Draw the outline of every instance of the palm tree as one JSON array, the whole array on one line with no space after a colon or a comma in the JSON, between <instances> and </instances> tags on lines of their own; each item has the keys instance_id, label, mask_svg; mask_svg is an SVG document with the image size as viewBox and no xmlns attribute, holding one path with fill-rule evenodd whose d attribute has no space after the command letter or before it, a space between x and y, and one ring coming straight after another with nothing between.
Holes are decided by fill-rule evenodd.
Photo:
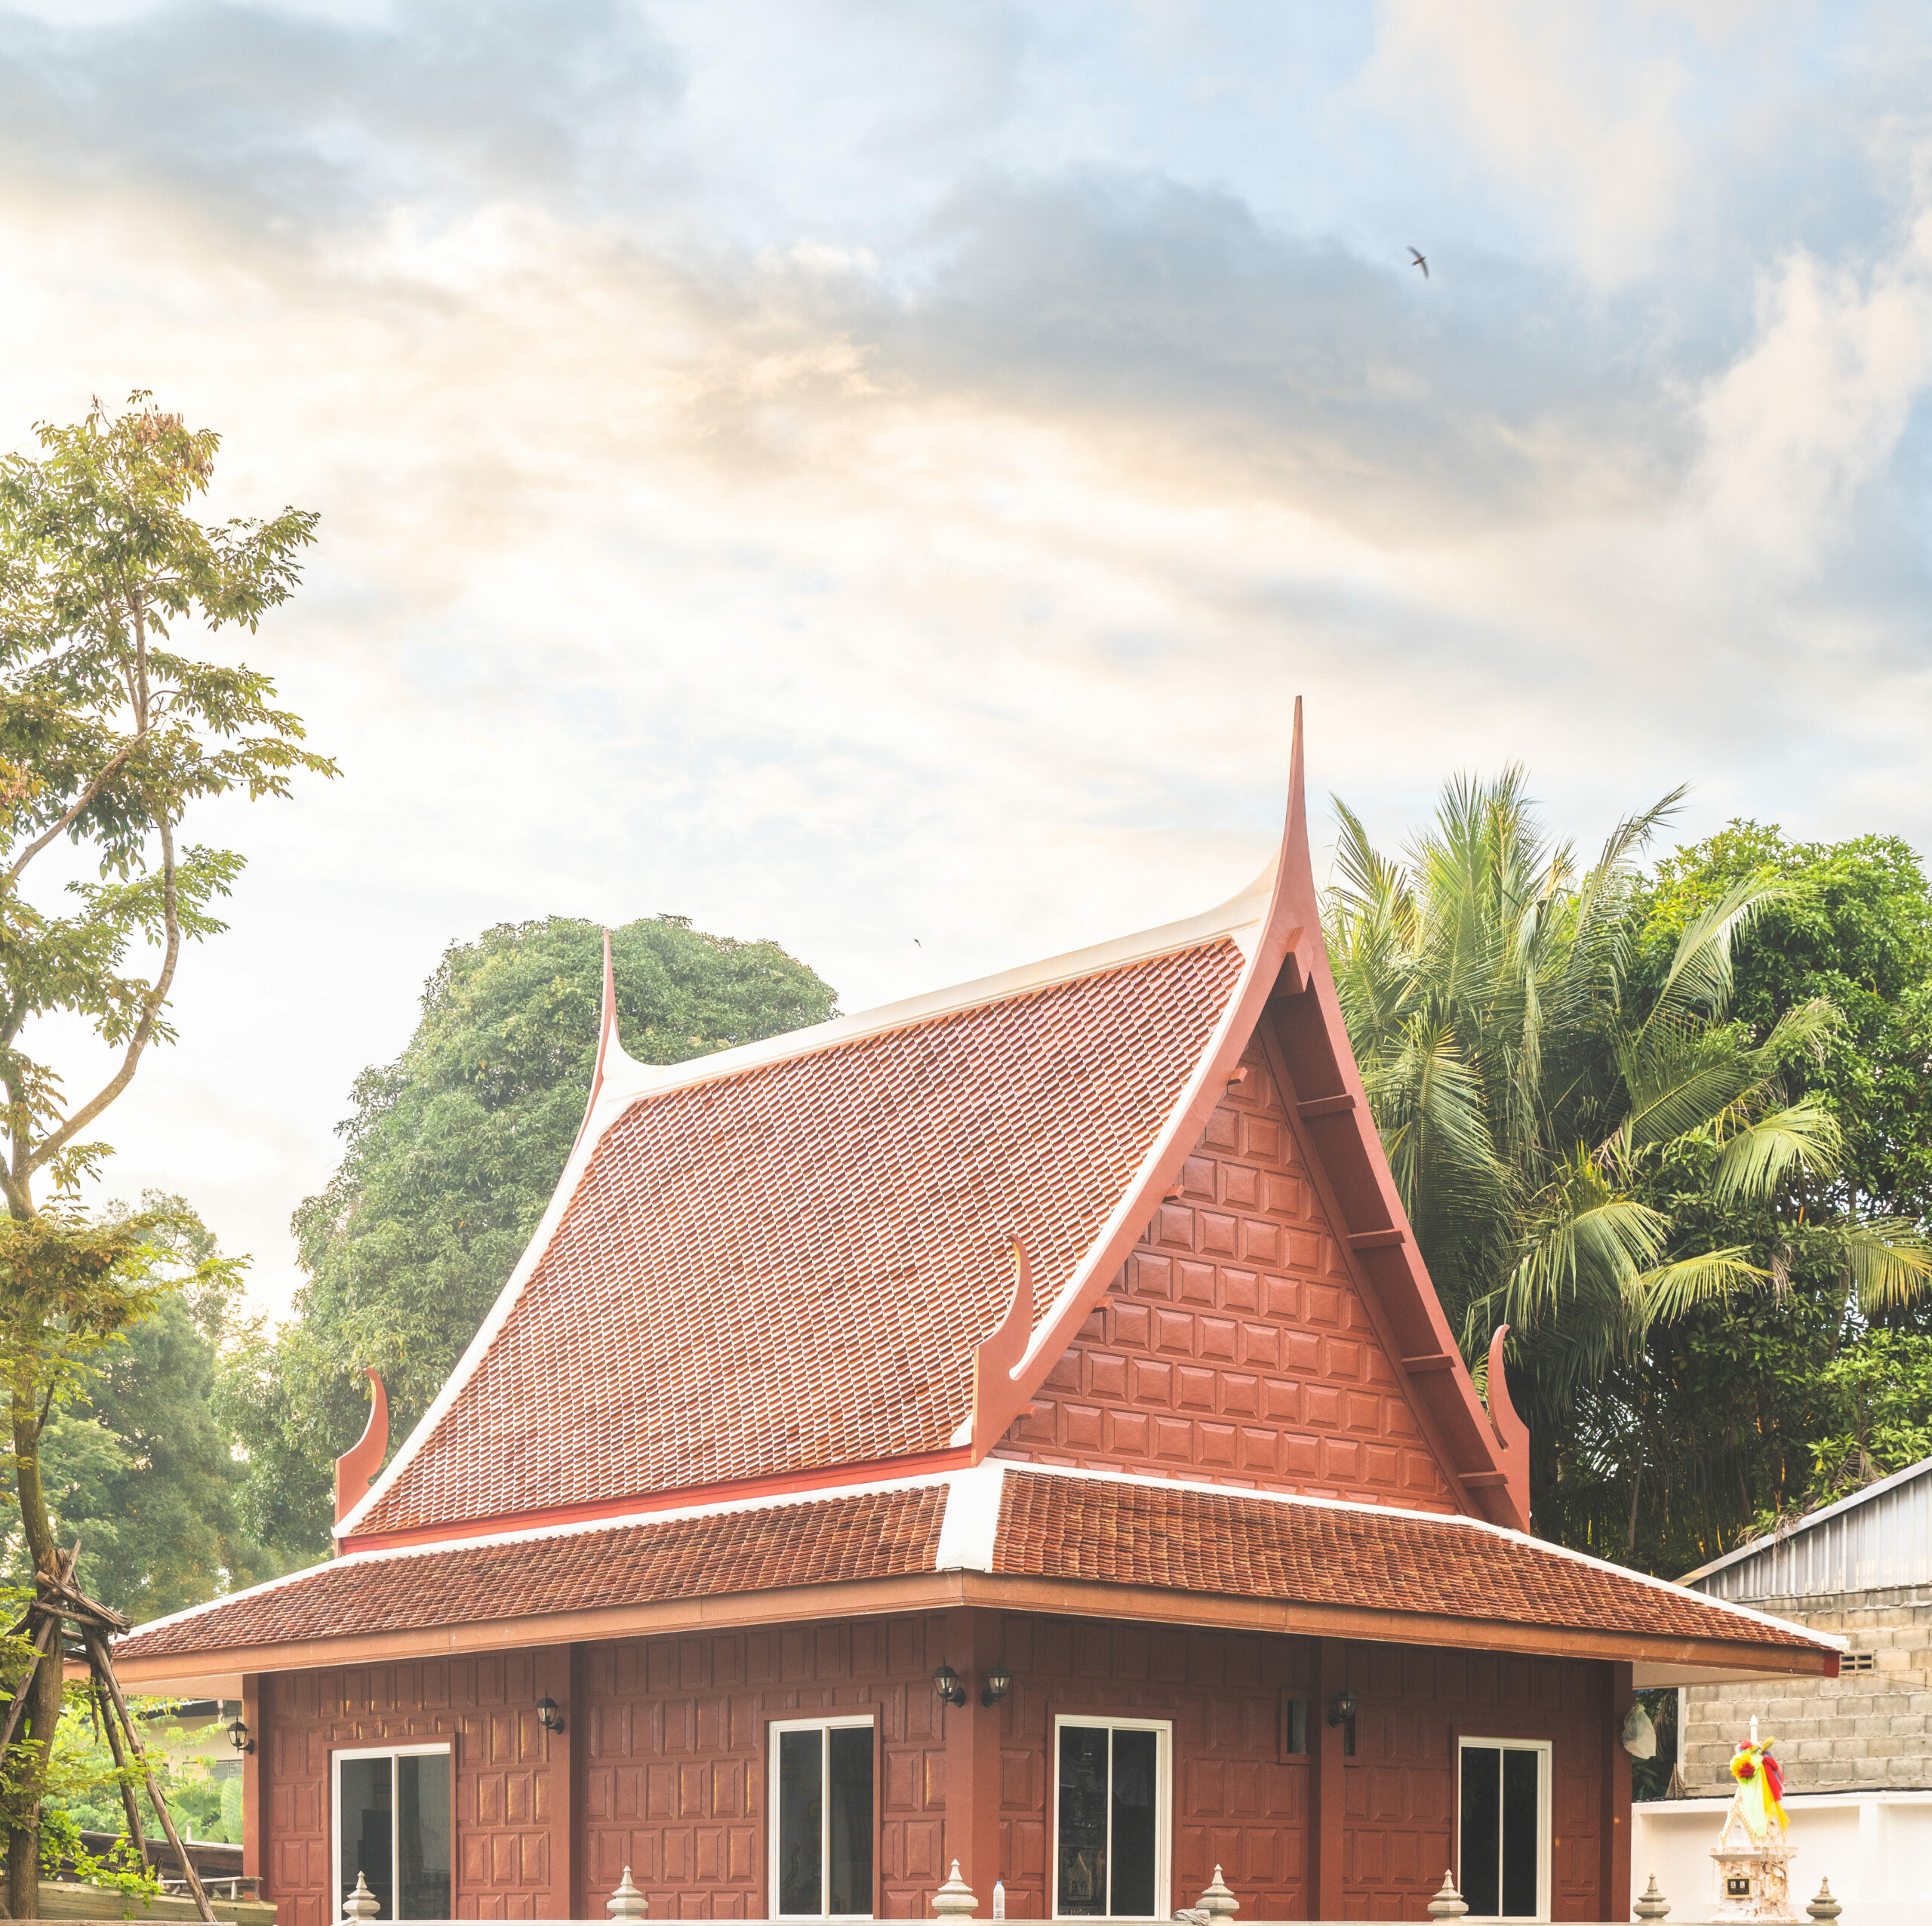
<instances>
[{"instance_id":1,"label":"palm tree","mask_svg":"<svg viewBox=\"0 0 1932 1926\"><path fill-rule=\"evenodd\" d=\"M1580 1420L1607 1451L1656 1450L1623 1405L1648 1408L1642 1363L1656 1328L1743 1291L1783 1288L1782 1253L1801 1234L1815 1259L1820 1238L1829 1241L1850 1302L1863 1313L1908 1300L1932 1285L1932 1253L1912 1223L1849 1216L1790 1225L1764 1241L1706 1248L1678 1220L1687 1180L1703 1222L1770 1214L1832 1177L1840 1154L1839 1130L1827 1108L1792 1088L1838 1017L1823 1000L1789 1010L1761 1037L1727 1020L1736 939L1786 888L1766 872L1740 881L1684 928L1661 974L1637 953L1635 906L1643 851L1681 805L1681 789L1619 824L1592 865L1547 835L1515 767L1491 783L1455 780L1403 861L1377 853L1358 818L1340 801L1337 877L1326 903L1328 944L1343 1010L1396 1183L1446 1306L1476 1361L1496 1324L1507 1323L1533 1427L1573 1432ZM1601 1408L1611 1385L1626 1387L1614 1413ZM1629 1476L1633 1541L1638 1472Z\"/></svg>"}]
</instances>

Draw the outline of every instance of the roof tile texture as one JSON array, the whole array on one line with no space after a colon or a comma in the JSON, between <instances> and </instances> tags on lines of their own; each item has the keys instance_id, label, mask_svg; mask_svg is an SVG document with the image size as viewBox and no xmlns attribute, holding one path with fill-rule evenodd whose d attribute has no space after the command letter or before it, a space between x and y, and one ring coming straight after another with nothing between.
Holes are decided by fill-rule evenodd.
<instances>
[{"instance_id":1,"label":"roof tile texture","mask_svg":"<svg viewBox=\"0 0 1932 1926\"><path fill-rule=\"evenodd\" d=\"M1224 939L638 1100L607 1131L552 1242L485 1358L426 1444L359 1525L371 1534L941 1450L966 1411L972 1352L1002 1313L1011 1287L1010 1238L1026 1241L1044 1306L1087 1250L1171 1110L1239 976L1240 952Z\"/></svg>"},{"instance_id":2,"label":"roof tile texture","mask_svg":"<svg viewBox=\"0 0 1932 1926\"><path fill-rule=\"evenodd\" d=\"M891 1577L932 1569L945 1506L946 1487L934 1485L425 1552L346 1557L314 1568L286 1583L235 1597L193 1615L136 1632L115 1647L123 1659L172 1655L841 1581Z\"/></svg>"},{"instance_id":3,"label":"roof tile texture","mask_svg":"<svg viewBox=\"0 0 1932 1926\"><path fill-rule=\"evenodd\" d=\"M1803 1648L1814 1644L1798 1632L1760 1624L1701 1601L1467 1522L1053 1475L1010 1472L1004 1480L994 1566L995 1572L1153 1586L1192 1592L1448 1615L1478 1620Z\"/></svg>"}]
</instances>

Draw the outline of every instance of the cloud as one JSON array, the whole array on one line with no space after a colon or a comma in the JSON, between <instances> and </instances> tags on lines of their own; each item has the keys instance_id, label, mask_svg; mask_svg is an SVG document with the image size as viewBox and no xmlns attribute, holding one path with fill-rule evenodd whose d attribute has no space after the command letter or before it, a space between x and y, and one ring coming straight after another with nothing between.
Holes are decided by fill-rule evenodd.
<instances>
[{"instance_id":1,"label":"cloud","mask_svg":"<svg viewBox=\"0 0 1932 1926\"><path fill-rule=\"evenodd\" d=\"M1272 832L1294 695L1309 697L1315 771L1394 841L1448 771L1526 758L1561 823L1583 840L1687 775L1701 784L1693 829L1745 809L1810 832L1932 826L1924 778L1924 148L1898 78L1858 35L1809 66L1735 19L1496 10L1458 46L1440 14L1400 7L1355 33L1278 9L575 5L546 9L160 8L86 26L0 17L0 445L137 384L225 432L217 512L303 503L325 516L303 592L247 644L347 774L285 808L220 811L197 831L252 852L231 936L190 961L179 1048L114 1118L121 1195L152 1181L217 1199L272 1297L291 1278L277 1225L327 1174L351 1076L397 1051L442 946L503 918L672 912L805 956L857 1007L1202 907L1246 880ZM1435 278L1404 265L1420 210Z\"/></svg>"}]
</instances>

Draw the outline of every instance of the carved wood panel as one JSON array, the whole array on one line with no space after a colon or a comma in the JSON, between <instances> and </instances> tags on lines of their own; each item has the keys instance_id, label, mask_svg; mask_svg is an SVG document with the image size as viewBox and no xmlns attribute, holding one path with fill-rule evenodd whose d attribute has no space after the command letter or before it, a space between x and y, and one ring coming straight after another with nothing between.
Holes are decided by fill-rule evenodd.
<instances>
[{"instance_id":1,"label":"carved wood panel","mask_svg":"<svg viewBox=\"0 0 1932 1926\"><path fill-rule=\"evenodd\" d=\"M881 1916L921 1918L943 1877L944 1753L931 1674L943 1654L943 1619L907 1616L593 1644L584 1652L585 1848L588 1893L594 1900L616 1886L625 1864L651 1902L651 1917L758 1918L765 1915L766 1731L769 1719L877 1710L879 1720L878 1870Z\"/></svg>"},{"instance_id":2,"label":"carved wood panel","mask_svg":"<svg viewBox=\"0 0 1932 1926\"><path fill-rule=\"evenodd\" d=\"M329 1926L340 1915L331 1854L330 1756L332 1749L450 1739L455 1756L455 1912L462 1918L537 1918L568 1914L563 1842L557 1836L552 1779L568 1768L535 1717L535 1654L527 1652L270 1675L262 1678L262 1712L268 1758L264 1896L276 1901L281 1926Z\"/></svg>"},{"instance_id":3,"label":"carved wood panel","mask_svg":"<svg viewBox=\"0 0 1932 1926\"><path fill-rule=\"evenodd\" d=\"M1216 1109L1185 1168L1181 1192L1163 1204L1126 1265L999 1448L1001 1455L1056 1464L1212 1478L1228 1483L1426 1509L1457 1510L1451 1491L1340 1251L1260 1047L1251 1043L1242 1065L1247 1074Z\"/></svg>"},{"instance_id":4,"label":"carved wood panel","mask_svg":"<svg viewBox=\"0 0 1932 1926\"><path fill-rule=\"evenodd\" d=\"M1454 1859L1455 1761L1457 1736L1547 1738L1552 1745L1552 1917L1558 1921L1598 1919L1602 1696L1600 1665L1553 1659L1361 1644L1347 1647L1347 1681L1358 1695L1355 1756L1345 1763L1344 1896L1349 1918L1395 1920L1419 1918Z\"/></svg>"},{"instance_id":5,"label":"carved wood panel","mask_svg":"<svg viewBox=\"0 0 1932 1926\"><path fill-rule=\"evenodd\" d=\"M1174 1724L1171 1893L1174 1906L1192 1906L1220 1863L1247 1917L1294 1920L1309 1916L1307 1847L1310 1768L1306 1760L1281 1761L1278 1724L1281 1691L1306 1690L1312 1676L1310 1647L1300 1639L1008 1614L1003 1620L1006 1661L1014 1681L1003 1706L1001 1768L1001 1862L1009 1918L1048 1917L1048 1863L1051 1835L1051 1732L1054 1715L1078 1712L1168 1718Z\"/></svg>"}]
</instances>

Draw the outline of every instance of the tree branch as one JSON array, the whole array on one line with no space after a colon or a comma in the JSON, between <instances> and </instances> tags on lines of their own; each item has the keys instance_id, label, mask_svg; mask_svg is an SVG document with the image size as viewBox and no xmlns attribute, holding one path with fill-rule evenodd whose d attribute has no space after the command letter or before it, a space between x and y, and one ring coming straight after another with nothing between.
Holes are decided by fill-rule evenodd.
<instances>
[{"instance_id":1,"label":"tree branch","mask_svg":"<svg viewBox=\"0 0 1932 1926\"><path fill-rule=\"evenodd\" d=\"M163 853L163 894L165 945L162 965L154 983L143 999L145 1009L115 1075L32 1153L27 1168L27 1176L44 1167L118 1098L131 1082L140 1060L152 1038L178 963L181 946L175 855L171 825L164 812L158 822L158 832Z\"/></svg>"},{"instance_id":2,"label":"tree branch","mask_svg":"<svg viewBox=\"0 0 1932 1926\"><path fill-rule=\"evenodd\" d=\"M87 789L57 822L27 847L0 881L0 887L12 888L29 863L70 826L94 798L107 780L131 755L146 731L141 729L102 767Z\"/></svg>"}]
</instances>

